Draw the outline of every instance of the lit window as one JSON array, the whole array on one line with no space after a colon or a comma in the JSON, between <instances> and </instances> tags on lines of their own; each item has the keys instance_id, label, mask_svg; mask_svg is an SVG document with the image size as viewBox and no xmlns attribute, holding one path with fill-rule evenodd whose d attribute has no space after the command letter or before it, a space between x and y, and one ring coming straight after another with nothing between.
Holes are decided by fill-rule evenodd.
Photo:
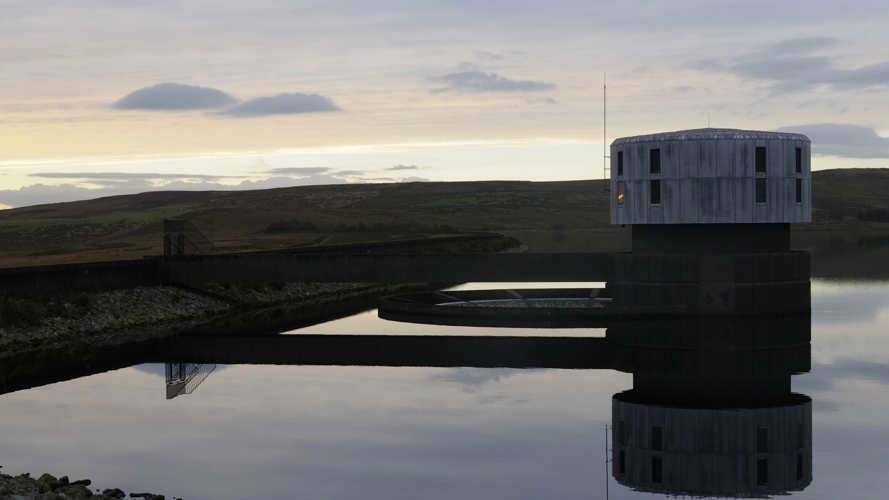
<instances>
[{"instance_id":1,"label":"lit window","mask_svg":"<svg viewBox=\"0 0 889 500\"><path fill-rule=\"evenodd\" d=\"M661 170L661 162L660 149L650 149L650 173L656 175L660 174Z\"/></svg>"},{"instance_id":2,"label":"lit window","mask_svg":"<svg viewBox=\"0 0 889 500\"><path fill-rule=\"evenodd\" d=\"M618 205L623 205L624 203L624 182L619 180L618 184L617 197Z\"/></svg>"},{"instance_id":3,"label":"lit window","mask_svg":"<svg viewBox=\"0 0 889 500\"><path fill-rule=\"evenodd\" d=\"M760 204L764 204L767 200L766 191L766 178L755 178L755 199L756 203Z\"/></svg>"},{"instance_id":4,"label":"lit window","mask_svg":"<svg viewBox=\"0 0 889 500\"><path fill-rule=\"evenodd\" d=\"M620 151L617 154L617 175L619 176L623 176L623 153L624 152Z\"/></svg>"},{"instance_id":5,"label":"lit window","mask_svg":"<svg viewBox=\"0 0 889 500\"><path fill-rule=\"evenodd\" d=\"M659 205L661 202L661 195L660 180L650 180L650 196L651 204L655 205Z\"/></svg>"}]
</instances>

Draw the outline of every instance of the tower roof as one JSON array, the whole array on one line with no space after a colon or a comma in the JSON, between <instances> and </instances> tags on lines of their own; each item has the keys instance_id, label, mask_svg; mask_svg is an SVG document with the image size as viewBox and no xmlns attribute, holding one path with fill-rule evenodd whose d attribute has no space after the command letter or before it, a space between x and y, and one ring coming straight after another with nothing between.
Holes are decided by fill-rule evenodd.
<instances>
[{"instance_id":1,"label":"tower roof","mask_svg":"<svg viewBox=\"0 0 889 500\"><path fill-rule=\"evenodd\" d=\"M705 128L652 134L614 139L612 146L617 145L645 142L701 140L778 140L811 142L807 136L800 134L792 133L713 128Z\"/></svg>"}]
</instances>

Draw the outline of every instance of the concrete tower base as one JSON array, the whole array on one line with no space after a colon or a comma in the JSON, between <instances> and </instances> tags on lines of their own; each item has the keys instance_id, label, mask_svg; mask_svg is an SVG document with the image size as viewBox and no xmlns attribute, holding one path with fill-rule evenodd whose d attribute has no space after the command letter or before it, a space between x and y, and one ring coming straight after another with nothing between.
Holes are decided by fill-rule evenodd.
<instances>
[{"instance_id":1,"label":"concrete tower base","mask_svg":"<svg viewBox=\"0 0 889 500\"><path fill-rule=\"evenodd\" d=\"M622 308L681 307L687 314L706 316L810 313L810 257L808 253L790 251L790 224L689 224L685 225L633 225L633 253L614 254L613 306Z\"/></svg>"}]
</instances>

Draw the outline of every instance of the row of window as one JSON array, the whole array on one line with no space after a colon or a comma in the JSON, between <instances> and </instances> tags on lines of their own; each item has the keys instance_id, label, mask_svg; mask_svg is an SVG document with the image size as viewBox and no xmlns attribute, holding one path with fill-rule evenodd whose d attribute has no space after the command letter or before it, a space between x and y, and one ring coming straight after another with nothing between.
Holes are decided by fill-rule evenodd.
<instances>
[{"instance_id":1,"label":"row of window","mask_svg":"<svg viewBox=\"0 0 889 500\"><path fill-rule=\"evenodd\" d=\"M758 455L756 463L756 476L758 485L768 485L768 426L758 426L756 437L756 451ZM803 432L803 424L799 421L797 433L797 444L798 450L796 464L796 477L798 481L804 478L804 459L802 450L805 444L805 438ZM626 443L626 434L624 422L622 419L619 425L619 443L622 447L619 451L618 466L619 474L624 475L626 471L626 456L623 447ZM651 460L651 483L663 483L663 457L659 455L652 455ZM659 452L663 450L663 428L659 425L651 425L651 451Z\"/></svg>"},{"instance_id":2,"label":"row of window","mask_svg":"<svg viewBox=\"0 0 889 500\"><path fill-rule=\"evenodd\" d=\"M764 205L767 201L767 179L763 177L755 178L755 203ZM661 205L661 181L658 179L649 180L650 188L650 205ZM617 192L617 197L618 205L623 205L625 200L625 190L624 181L618 181ZM795 202L801 205L803 192L802 185L802 179L797 178L795 188Z\"/></svg>"},{"instance_id":3,"label":"row of window","mask_svg":"<svg viewBox=\"0 0 889 500\"><path fill-rule=\"evenodd\" d=\"M760 174L765 174L767 165L766 147L755 147L755 173ZM650 157L649 166L651 175L660 175L661 171L661 153L659 148L654 149L650 149ZM802 173L802 148L795 148L795 173ZM623 177L623 150L617 153L617 173L618 177Z\"/></svg>"}]
</instances>

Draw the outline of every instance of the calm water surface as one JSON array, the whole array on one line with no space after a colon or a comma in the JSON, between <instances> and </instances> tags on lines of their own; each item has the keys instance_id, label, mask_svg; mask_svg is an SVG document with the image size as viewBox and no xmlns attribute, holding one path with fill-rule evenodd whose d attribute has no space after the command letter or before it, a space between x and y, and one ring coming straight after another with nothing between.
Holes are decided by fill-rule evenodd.
<instances>
[{"instance_id":1,"label":"calm water surface","mask_svg":"<svg viewBox=\"0 0 889 500\"><path fill-rule=\"evenodd\" d=\"M92 478L95 487L120 487L128 492L145 490L187 500L258 498L365 499L478 498L606 498L644 498L662 495L636 492L616 483L606 471L606 426L612 423L612 395L633 387L633 375L607 370L355 367L220 365L192 394L165 400L164 365L147 364L0 396L0 463L5 473L31 472ZM889 418L889 281L813 280L811 372L792 377L792 389L813 398L813 480L808 487L791 495L800 498L885 498L889 487ZM604 336L604 329L556 330L459 328L385 322L373 311L293 332L335 334Z\"/></svg>"}]
</instances>

